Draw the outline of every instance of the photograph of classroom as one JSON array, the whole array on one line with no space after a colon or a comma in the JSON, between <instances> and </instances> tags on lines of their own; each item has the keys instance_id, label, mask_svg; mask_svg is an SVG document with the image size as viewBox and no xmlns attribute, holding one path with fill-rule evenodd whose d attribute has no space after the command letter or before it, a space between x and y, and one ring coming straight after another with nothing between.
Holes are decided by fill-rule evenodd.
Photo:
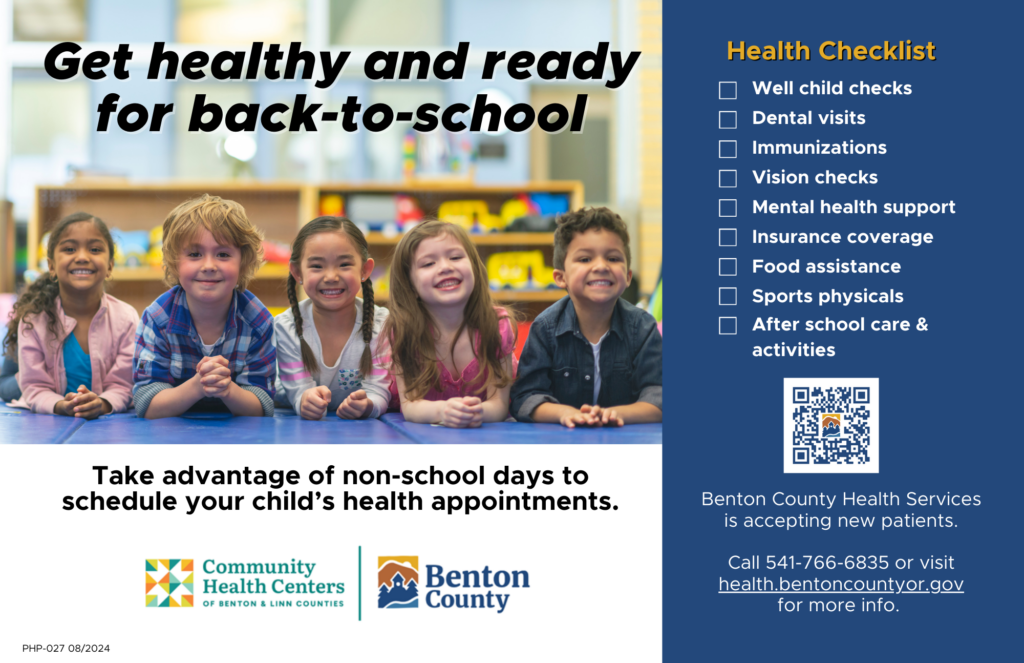
<instances>
[{"instance_id":1,"label":"photograph of classroom","mask_svg":"<svg viewBox=\"0 0 1024 663\"><path fill-rule=\"evenodd\" d=\"M229 443L660 444L662 296L662 1L646 0L0 0L0 336L8 338L0 381L0 443ZM406 270L419 271L418 251L437 245L442 254L467 235L495 308L497 363L475 356L480 342L456 317L450 340L436 315L437 363L429 389L389 378L373 404L359 387L386 368L377 335L385 310L363 326L373 365L347 364L350 343L362 343L363 293L345 310L359 319L338 345L319 337L312 366L300 351L320 329L293 332L293 361L271 356L263 390L243 378L267 357L226 352L225 344L282 335L281 316L322 320L321 297L304 291L305 262L293 255L300 229L321 216L349 219L365 242L362 281L373 283L368 312L402 305L390 284L414 281L393 278L394 259L408 233L436 219L461 229L415 239ZM621 289L596 337L575 331L588 362L565 367L589 404L535 419L517 411L515 373L534 368L545 376L563 365L538 366L527 345L541 340L533 321L561 305L575 324L569 268L557 269L555 239L559 218L592 208L606 208L625 225L632 279L612 279ZM165 220L181 204L205 195L237 203L261 239L262 261L232 294L219 340L188 315L198 300L183 278L169 281L163 251ZM63 330L60 320L81 322L81 307L67 300L72 289L85 292L87 260L105 263L106 229L112 243L109 273L90 274L91 315L105 314L104 324L136 329L128 354L105 362L88 353L105 351L107 340ZM583 131L543 131L537 120L524 132L490 120L515 107L580 109L585 94ZM277 106L285 130L269 130L267 121L233 132L226 121L194 131L214 115L194 112L201 103L221 109ZM483 99L488 109L481 131L415 130L418 109L433 104L437 116L461 103L466 125ZM184 374L146 370L175 327L182 324L198 358ZM369 130L362 112L354 114L356 127L342 120L301 123L301 106L337 111L354 102L397 112L384 129ZM482 377L507 376L500 388L456 391L466 404L401 414L408 403L449 398L451 383L472 382L466 359ZM164 406L167 391L139 389L140 374L174 390L194 377L194 406L151 421L144 408ZM604 68L601 77L541 76L537 61L559 66L562 52ZM108 59L104 77L84 75L89 53L114 53L123 44L133 53L121 78ZM114 364L128 371L122 402L86 385L75 391L72 374L98 386ZM631 400L598 407L598 401L631 379L612 362L658 378L633 389ZM132 103L148 110L173 103L157 131L127 127L141 116L124 110ZM364 65L381 51L392 52L403 77L369 76ZM315 381L318 369L335 381L316 396L282 388L282 380ZM82 47L63 50L58 70L77 58L78 74L58 81L46 58L64 41ZM429 65L443 55L464 62L464 76L446 81ZM50 381L49 396L31 403L24 398L26 374ZM246 76L214 76L218 54L226 72L230 53L244 53ZM40 320L33 332L41 347L18 348L18 320ZM436 300L411 293L423 312L461 295L445 292ZM620 415L612 408L657 403L657 414ZM614 339L628 328L656 329L657 339ZM560 400L527 394L518 399L538 411ZM619 241L609 225L590 225L584 233ZM329 64L345 52L344 69L325 86ZM392 349L396 367L420 356ZM62 224L73 213L103 221ZM529 65L517 71L510 62L520 53ZM18 353L36 350L24 371ZM504 409L487 407L503 390ZM501 62L487 62L487 52L505 52ZM566 235L570 255L581 232ZM75 264L73 251L96 253ZM224 407L198 407L221 397ZM189 53L201 64L185 70ZM173 278L188 272L175 261Z\"/></svg>"}]
</instances>

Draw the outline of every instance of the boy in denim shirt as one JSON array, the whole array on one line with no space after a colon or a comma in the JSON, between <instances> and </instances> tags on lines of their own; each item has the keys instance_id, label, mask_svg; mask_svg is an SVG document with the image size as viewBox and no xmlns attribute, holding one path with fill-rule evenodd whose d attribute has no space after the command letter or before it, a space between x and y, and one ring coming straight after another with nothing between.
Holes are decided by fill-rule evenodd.
<instances>
[{"instance_id":1,"label":"boy in denim shirt","mask_svg":"<svg viewBox=\"0 0 1024 663\"><path fill-rule=\"evenodd\" d=\"M518 376L511 393L511 412L520 422L559 423L567 427L654 423L662 421L662 339L653 316L619 298L632 279L628 231L620 216L606 208L592 208L570 213L560 218L554 239L554 280L569 293L535 319L520 360Z\"/></svg>"}]
</instances>

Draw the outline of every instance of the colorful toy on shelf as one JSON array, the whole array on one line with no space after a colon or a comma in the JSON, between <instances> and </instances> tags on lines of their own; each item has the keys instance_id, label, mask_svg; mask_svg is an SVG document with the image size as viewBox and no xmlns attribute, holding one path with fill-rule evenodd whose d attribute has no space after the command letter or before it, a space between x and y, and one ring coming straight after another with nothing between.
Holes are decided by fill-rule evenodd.
<instances>
[{"instance_id":1,"label":"colorful toy on shelf","mask_svg":"<svg viewBox=\"0 0 1024 663\"><path fill-rule=\"evenodd\" d=\"M486 201L476 200L463 200L461 201L447 201L441 204L438 211L438 218L442 221L453 223L461 226L469 232L476 234L485 234L491 232L498 232L504 229L505 223L501 216L491 214Z\"/></svg>"},{"instance_id":2,"label":"colorful toy on shelf","mask_svg":"<svg viewBox=\"0 0 1024 663\"><path fill-rule=\"evenodd\" d=\"M533 193L528 195L531 203L535 205L537 210L535 213L541 215L558 215L567 213L569 210L569 198L566 194L544 193Z\"/></svg>"},{"instance_id":3,"label":"colorful toy on shelf","mask_svg":"<svg viewBox=\"0 0 1024 663\"><path fill-rule=\"evenodd\" d=\"M265 261L270 263L287 264L290 260L291 248L285 243L263 240L264 258Z\"/></svg>"},{"instance_id":4,"label":"colorful toy on shelf","mask_svg":"<svg viewBox=\"0 0 1024 663\"><path fill-rule=\"evenodd\" d=\"M539 250L505 252L492 254L487 261L490 288L494 290L508 289L519 290L540 290L554 287L553 268L549 267L544 264L543 252Z\"/></svg>"},{"instance_id":5,"label":"colorful toy on shelf","mask_svg":"<svg viewBox=\"0 0 1024 663\"><path fill-rule=\"evenodd\" d=\"M403 176L407 178L411 178L415 175L416 167L417 145L417 132L410 128L403 137L402 148L402 154Z\"/></svg>"},{"instance_id":6,"label":"colorful toy on shelf","mask_svg":"<svg viewBox=\"0 0 1024 663\"><path fill-rule=\"evenodd\" d=\"M320 201L320 216L344 216L344 200L342 196L337 194L326 194L321 196Z\"/></svg>"},{"instance_id":7,"label":"colorful toy on shelf","mask_svg":"<svg viewBox=\"0 0 1024 663\"><path fill-rule=\"evenodd\" d=\"M516 219L524 216L540 214L539 209L527 194L519 194L518 196L507 201L502 205L500 214L506 226L511 223Z\"/></svg>"},{"instance_id":8,"label":"colorful toy on shelf","mask_svg":"<svg viewBox=\"0 0 1024 663\"><path fill-rule=\"evenodd\" d=\"M417 200L411 196L396 194L397 222L399 227L403 232L409 229L423 219L424 215Z\"/></svg>"},{"instance_id":9,"label":"colorful toy on shelf","mask_svg":"<svg viewBox=\"0 0 1024 663\"><path fill-rule=\"evenodd\" d=\"M472 176L475 153L473 145L467 137L439 131L423 133L410 129L402 139L402 165L403 175L407 178L439 179L466 178Z\"/></svg>"},{"instance_id":10,"label":"colorful toy on shelf","mask_svg":"<svg viewBox=\"0 0 1024 663\"><path fill-rule=\"evenodd\" d=\"M47 247L51 233L48 232L43 234L37 249L36 257L39 271L43 271L44 272L48 270Z\"/></svg>"},{"instance_id":11,"label":"colorful toy on shelf","mask_svg":"<svg viewBox=\"0 0 1024 663\"><path fill-rule=\"evenodd\" d=\"M150 267L157 269L162 268L162 226L157 226L150 231L149 238L149 249L147 253L147 261Z\"/></svg>"},{"instance_id":12,"label":"colorful toy on shelf","mask_svg":"<svg viewBox=\"0 0 1024 663\"><path fill-rule=\"evenodd\" d=\"M376 264L371 275L375 299L379 301L387 299L389 292L390 265L384 268L380 264Z\"/></svg>"},{"instance_id":13,"label":"colorful toy on shelf","mask_svg":"<svg viewBox=\"0 0 1024 663\"><path fill-rule=\"evenodd\" d=\"M529 194L524 193L506 202L502 207L501 214L506 223L504 230L508 232L552 232L557 225L556 217L569 211L569 196L562 194L539 193Z\"/></svg>"},{"instance_id":14,"label":"colorful toy on shelf","mask_svg":"<svg viewBox=\"0 0 1024 663\"><path fill-rule=\"evenodd\" d=\"M115 244L114 258L115 266L135 268L148 265L148 256L150 237L150 231L124 231L113 227L110 231Z\"/></svg>"},{"instance_id":15,"label":"colorful toy on shelf","mask_svg":"<svg viewBox=\"0 0 1024 663\"><path fill-rule=\"evenodd\" d=\"M350 195L348 199L348 217L364 232L374 231L381 232L387 224L394 224L399 216L397 206L397 197L392 194L375 194L359 193Z\"/></svg>"}]
</instances>

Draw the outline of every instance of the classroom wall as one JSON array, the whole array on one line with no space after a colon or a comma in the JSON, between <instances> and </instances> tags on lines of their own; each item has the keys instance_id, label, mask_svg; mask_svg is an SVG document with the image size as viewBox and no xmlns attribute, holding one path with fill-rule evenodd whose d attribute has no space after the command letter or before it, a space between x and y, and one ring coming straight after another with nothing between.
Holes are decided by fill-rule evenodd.
<instances>
[{"instance_id":1,"label":"classroom wall","mask_svg":"<svg viewBox=\"0 0 1024 663\"><path fill-rule=\"evenodd\" d=\"M150 107L156 103L168 103L173 97L173 83L169 81L147 81L145 67L131 67L129 80L121 81L111 78L90 82L90 122L93 128L90 144L91 165L114 172L122 172L133 178L146 179L159 179L173 176L174 121L165 122L166 128L159 134L144 132L129 134L119 129L115 121L106 133L95 132L95 109L107 93L114 92L121 96L121 106L134 101ZM90 41L113 43L125 42L142 44L160 41L174 42L175 0L91 0L86 3L88 34Z\"/></svg>"},{"instance_id":2,"label":"classroom wall","mask_svg":"<svg viewBox=\"0 0 1024 663\"><path fill-rule=\"evenodd\" d=\"M548 50L554 47L560 50L581 50L593 47L598 41L612 41L612 0L519 0L515 2L504 0L450 0L447 4L447 40L450 45L463 41L485 45L489 50L512 48L519 50Z\"/></svg>"}]
</instances>

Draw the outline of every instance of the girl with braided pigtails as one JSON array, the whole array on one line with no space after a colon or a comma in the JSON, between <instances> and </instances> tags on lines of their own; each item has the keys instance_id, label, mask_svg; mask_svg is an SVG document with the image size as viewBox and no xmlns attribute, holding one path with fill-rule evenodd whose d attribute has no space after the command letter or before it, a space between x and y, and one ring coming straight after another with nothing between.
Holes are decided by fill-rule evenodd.
<instances>
[{"instance_id":1,"label":"girl with braided pigtails","mask_svg":"<svg viewBox=\"0 0 1024 663\"><path fill-rule=\"evenodd\" d=\"M364 234L349 219L325 216L312 220L300 230L293 244L287 286L290 309L275 317L275 332L279 373L278 393L282 393L298 415L306 419L319 420L329 411L344 419L376 418L388 410L390 380L387 369L373 367L378 337L388 311L374 305L373 287L370 277L374 266ZM297 286L302 287L309 299L298 302Z\"/></svg>"}]
</instances>

